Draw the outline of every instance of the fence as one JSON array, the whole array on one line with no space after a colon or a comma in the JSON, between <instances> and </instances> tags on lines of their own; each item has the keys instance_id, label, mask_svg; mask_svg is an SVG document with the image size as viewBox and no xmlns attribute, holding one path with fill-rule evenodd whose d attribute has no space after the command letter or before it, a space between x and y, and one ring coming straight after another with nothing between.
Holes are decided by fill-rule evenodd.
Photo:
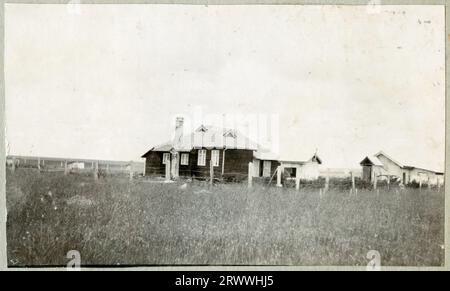
<instances>
[{"instance_id":1,"label":"fence","mask_svg":"<svg viewBox=\"0 0 450 291\"><path fill-rule=\"evenodd\" d=\"M375 176L373 182L364 181L351 172L348 177L342 178L331 177L325 173L325 177L320 177L314 180L301 179L299 175L299 170L296 171L296 177L284 176L283 169L280 165L270 178L253 177L253 163L249 161L247 173L239 172L230 172L217 174L211 161L209 168L209 176L207 171L201 171L189 170L190 179L203 180L212 185L216 182L226 183L227 182L247 182L247 186L251 188L256 184L267 185L265 186L276 185L277 187L294 188L297 190L304 189L319 191L320 196L331 190L346 191L357 196L358 190L368 190L379 191L379 189L400 191L406 187L423 189L421 188L435 189L439 191L445 186L438 181L437 185L433 185L419 181L414 181L406 185L402 185L399 181L391 176ZM17 167L37 169L40 172L64 172L65 175L72 173L91 175L96 180L110 176L121 175L126 175L132 181L136 176L144 174L133 166L134 162L110 163L99 161L87 161L83 162L70 160L47 160L39 157L32 159L17 159L13 157L6 160L8 165L13 172ZM178 178L170 167L170 163L166 163L164 170L158 167L156 173L167 181Z\"/></svg>"},{"instance_id":2,"label":"fence","mask_svg":"<svg viewBox=\"0 0 450 291\"><path fill-rule=\"evenodd\" d=\"M18 168L23 168L36 169L39 173L44 172L61 172L66 175L75 173L76 174L91 175L96 180L102 177L121 175L126 175L131 180L135 177L143 174L143 170L138 169L138 163L132 162L103 161L87 160L79 160L35 157L7 157L6 166L10 168L13 173Z\"/></svg>"}]
</instances>

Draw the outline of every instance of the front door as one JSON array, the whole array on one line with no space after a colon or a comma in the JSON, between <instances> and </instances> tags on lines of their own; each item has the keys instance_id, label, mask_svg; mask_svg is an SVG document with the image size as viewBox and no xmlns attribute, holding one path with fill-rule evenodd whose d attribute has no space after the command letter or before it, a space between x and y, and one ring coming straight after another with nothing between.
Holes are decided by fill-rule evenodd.
<instances>
[{"instance_id":1,"label":"front door","mask_svg":"<svg viewBox=\"0 0 450 291\"><path fill-rule=\"evenodd\" d=\"M372 167L370 166L363 166L363 180L367 182L371 182L372 180Z\"/></svg>"},{"instance_id":2,"label":"front door","mask_svg":"<svg viewBox=\"0 0 450 291\"><path fill-rule=\"evenodd\" d=\"M263 166L263 177L270 177L271 167L271 161L264 161Z\"/></svg>"}]
</instances>

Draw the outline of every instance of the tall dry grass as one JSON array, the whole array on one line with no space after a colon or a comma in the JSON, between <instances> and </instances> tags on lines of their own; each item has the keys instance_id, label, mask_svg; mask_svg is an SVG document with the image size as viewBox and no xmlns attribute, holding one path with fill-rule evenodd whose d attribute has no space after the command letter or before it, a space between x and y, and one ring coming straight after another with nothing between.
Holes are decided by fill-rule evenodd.
<instances>
[{"instance_id":1,"label":"tall dry grass","mask_svg":"<svg viewBox=\"0 0 450 291\"><path fill-rule=\"evenodd\" d=\"M88 176L51 173L38 173L30 169L17 169L15 173L7 172L7 195L8 217L7 226L8 260L10 266L54 266L67 264L66 253L70 250L80 250L83 265L187 265L344 265L363 266L368 263L366 255L369 250L379 250L382 265L413 266L441 266L444 260L444 192L412 189L397 194L395 190L375 192L360 190L357 197L346 191L331 190L320 199L318 190L304 189L298 192L290 188L265 187L256 184L251 190L240 184L218 184L212 187L194 182L180 188L180 183L169 184L151 183L145 180L136 180L131 183L124 177L109 177L95 182Z\"/></svg>"}]
</instances>

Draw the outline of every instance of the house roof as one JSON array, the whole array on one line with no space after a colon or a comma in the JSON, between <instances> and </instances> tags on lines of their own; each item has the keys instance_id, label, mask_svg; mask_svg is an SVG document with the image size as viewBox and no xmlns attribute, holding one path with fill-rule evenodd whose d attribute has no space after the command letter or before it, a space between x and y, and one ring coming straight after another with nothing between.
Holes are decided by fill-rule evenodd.
<instances>
[{"instance_id":1,"label":"house roof","mask_svg":"<svg viewBox=\"0 0 450 291\"><path fill-rule=\"evenodd\" d=\"M149 152L154 151L165 152L173 150L180 151L191 151L192 149L209 148L224 149L222 148L231 149L256 150L258 147L256 143L251 140L246 136L237 130L207 125L202 125L189 134L183 135L178 142L170 141L164 143L156 146L151 149L142 156L143 157L147 156Z\"/></svg>"},{"instance_id":2,"label":"house roof","mask_svg":"<svg viewBox=\"0 0 450 291\"><path fill-rule=\"evenodd\" d=\"M302 153L298 150L295 155L278 154L274 153L269 150L261 148L257 148L259 149L254 153L254 157L257 159L264 160L273 160L287 162L300 162L302 163L307 162L313 160L317 160L318 164L322 164L322 160L317 154L312 151L305 151Z\"/></svg>"},{"instance_id":3,"label":"house roof","mask_svg":"<svg viewBox=\"0 0 450 291\"><path fill-rule=\"evenodd\" d=\"M379 151L379 152L374 155L374 156L378 158L378 157L382 155L389 159L390 160L394 163L398 165L398 166L402 168L406 166L404 164L397 161L388 155L384 152L383 151Z\"/></svg>"},{"instance_id":4,"label":"house roof","mask_svg":"<svg viewBox=\"0 0 450 291\"><path fill-rule=\"evenodd\" d=\"M254 158L261 160L279 160L279 154L274 153L270 151L262 149L258 149L254 154Z\"/></svg>"},{"instance_id":5,"label":"house roof","mask_svg":"<svg viewBox=\"0 0 450 291\"><path fill-rule=\"evenodd\" d=\"M403 169L419 169L427 171L436 173L437 174L442 173L442 171L438 171L427 169L427 167L422 165L424 163L416 162L418 161L413 161L413 158L405 159L401 159L401 161L394 159L383 151L379 151L379 152L372 156L368 156L359 164L363 164L365 162L370 161L373 165L382 166L383 166L382 162L378 159L381 155L388 159Z\"/></svg>"},{"instance_id":6,"label":"house roof","mask_svg":"<svg viewBox=\"0 0 450 291\"><path fill-rule=\"evenodd\" d=\"M307 156L306 155L300 156L294 155L296 156L281 156L278 160L282 162L291 162L296 163L300 162L302 163L312 161L316 161L319 163L317 164L322 164L322 159L316 154L311 154Z\"/></svg>"}]
</instances>

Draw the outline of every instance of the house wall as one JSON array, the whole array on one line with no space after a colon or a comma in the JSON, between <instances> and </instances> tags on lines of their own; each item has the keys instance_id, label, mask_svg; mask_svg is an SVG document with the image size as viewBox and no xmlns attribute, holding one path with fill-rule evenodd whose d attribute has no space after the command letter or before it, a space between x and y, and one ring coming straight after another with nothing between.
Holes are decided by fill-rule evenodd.
<instances>
[{"instance_id":1,"label":"house wall","mask_svg":"<svg viewBox=\"0 0 450 291\"><path fill-rule=\"evenodd\" d=\"M385 175L397 175L392 173L387 170L382 166L373 165L372 168L372 175L371 180L373 183L375 176L377 177L377 181L383 180L387 180L387 176Z\"/></svg>"},{"instance_id":2,"label":"house wall","mask_svg":"<svg viewBox=\"0 0 450 291\"><path fill-rule=\"evenodd\" d=\"M264 160L254 158L253 161L253 169L254 167L253 173L253 177L262 177L263 175L264 164ZM272 177L272 176L276 171L278 167L279 165L280 167L280 162L279 162L275 160L265 160L271 162L270 175L268 176Z\"/></svg>"},{"instance_id":3,"label":"house wall","mask_svg":"<svg viewBox=\"0 0 450 291\"><path fill-rule=\"evenodd\" d=\"M311 162L307 162L300 167L300 178L303 179L313 180L318 179L319 175L319 166L318 162L314 161L309 161Z\"/></svg>"},{"instance_id":4,"label":"house wall","mask_svg":"<svg viewBox=\"0 0 450 291\"><path fill-rule=\"evenodd\" d=\"M243 178L248 176L248 164L253 161L253 150L244 150L228 149L225 153L225 161L224 176L235 176L239 178Z\"/></svg>"},{"instance_id":5,"label":"house wall","mask_svg":"<svg viewBox=\"0 0 450 291\"><path fill-rule=\"evenodd\" d=\"M294 168L299 167L299 170L297 174L299 175L301 179L312 180L318 179L319 175L319 165L317 161L309 161L304 163L296 162L281 162L281 166L287 168Z\"/></svg>"},{"instance_id":6,"label":"house wall","mask_svg":"<svg viewBox=\"0 0 450 291\"><path fill-rule=\"evenodd\" d=\"M205 166L198 166L198 149L190 151L189 162L189 166L191 172L189 176L198 177L210 177L210 165L212 154L212 150L206 150L206 161ZM219 166L214 166L214 177L221 177L222 168L223 150L219 150ZM228 151L225 152L225 158L227 158ZM182 174L180 171L180 177ZM188 173L186 169L186 173Z\"/></svg>"},{"instance_id":7,"label":"house wall","mask_svg":"<svg viewBox=\"0 0 450 291\"><path fill-rule=\"evenodd\" d=\"M377 158L381 161L383 165L384 171L379 171L384 175L394 175L400 178L402 178L402 175L404 171L401 167L393 162L389 159L383 155L378 155Z\"/></svg>"},{"instance_id":8,"label":"house wall","mask_svg":"<svg viewBox=\"0 0 450 291\"><path fill-rule=\"evenodd\" d=\"M192 176L192 171L191 167L193 155L191 152L180 152L179 155L179 176L184 176L188 177ZM189 154L188 165L181 165L181 155L184 154Z\"/></svg>"},{"instance_id":9,"label":"house wall","mask_svg":"<svg viewBox=\"0 0 450 291\"><path fill-rule=\"evenodd\" d=\"M238 175L243 176L248 175L248 163L253 160L253 151L249 150L232 150L230 149L225 151L225 163L224 172L226 176ZM189 152L189 165L179 165L179 175L187 177L210 177L210 163L212 155L212 150L208 149L206 151L206 161L205 166L198 165L198 148ZM165 165L162 164L163 152L151 152L146 156L145 170L146 176L151 176L156 175L161 176L165 176ZM214 177L222 177L223 150L219 150L219 165L214 167ZM181 160L181 155L179 160Z\"/></svg>"},{"instance_id":10,"label":"house wall","mask_svg":"<svg viewBox=\"0 0 450 291\"><path fill-rule=\"evenodd\" d=\"M145 167L145 175L148 176L153 176L155 175L160 176L164 176L165 174L165 164L162 164L162 162L163 152L151 152L146 156Z\"/></svg>"},{"instance_id":11,"label":"house wall","mask_svg":"<svg viewBox=\"0 0 450 291\"><path fill-rule=\"evenodd\" d=\"M408 170L407 173L407 183L413 182L414 181L418 182L422 181L424 183L429 183L432 185L436 185L439 181L442 186L443 182L443 179L439 179L443 176L436 175L434 172L426 170L414 168L415 169Z\"/></svg>"}]
</instances>

